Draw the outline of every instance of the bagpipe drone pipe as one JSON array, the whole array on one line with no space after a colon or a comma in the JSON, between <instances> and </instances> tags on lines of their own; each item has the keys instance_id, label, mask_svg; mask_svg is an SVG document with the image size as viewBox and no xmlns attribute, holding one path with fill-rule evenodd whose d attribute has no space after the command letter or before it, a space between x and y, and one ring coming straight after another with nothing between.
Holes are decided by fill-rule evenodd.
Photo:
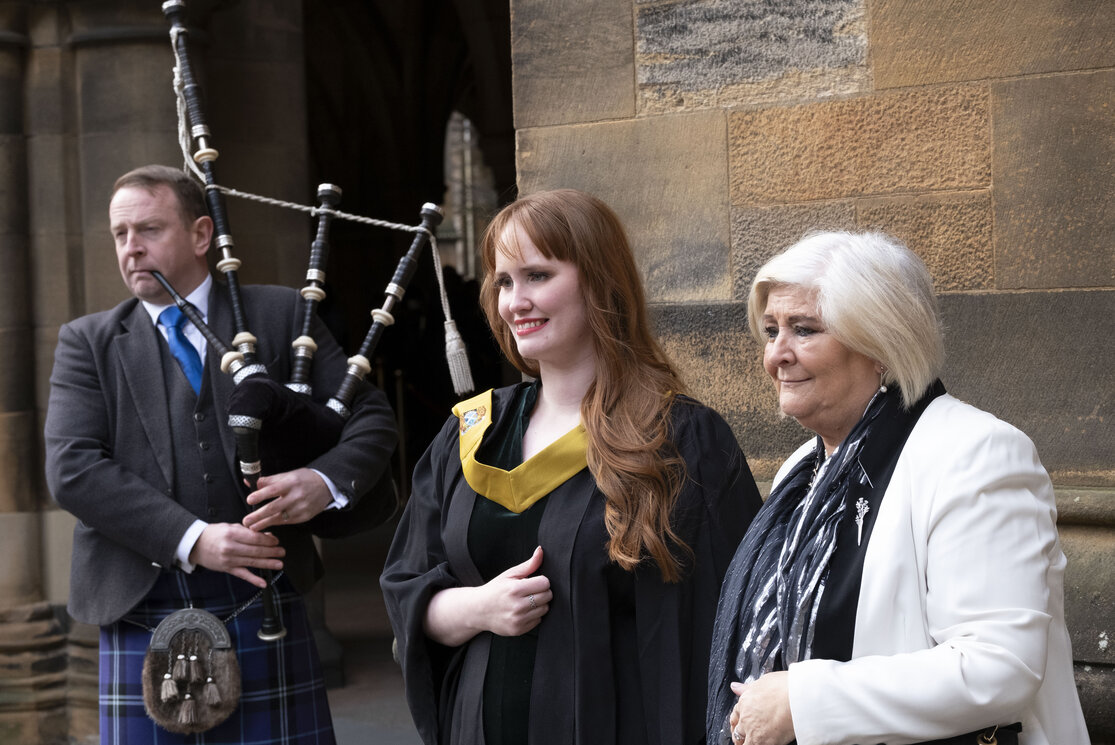
<instances>
[{"instance_id":1,"label":"bagpipe drone pipe","mask_svg":"<svg viewBox=\"0 0 1115 745\"><path fill-rule=\"evenodd\" d=\"M241 262L232 255L234 245L228 224L224 193L246 196L218 184L213 163L219 158L203 115L199 90L190 65L184 0L169 0L161 6L171 25L170 37L176 60L175 87L179 102L180 129L185 130L181 144L187 165L202 183L215 234L214 243L222 254L215 268L224 275L231 299L235 336L230 345L217 337L206 325L198 312L156 272L152 273L221 358L221 370L231 376L236 386L227 403L229 425L234 432L241 473L250 494L261 475L279 473L301 468L337 444L365 377L371 372L375 349L416 271L423 248L430 247L439 284L442 280L434 233L442 218L441 209L431 202L422 206L418 226L403 226L341 213L335 209L342 191L329 183L318 186L319 207L305 210L317 215L317 230L311 247L305 287L301 289L303 312L301 333L292 343L294 351L290 382L274 381L255 357L255 338L247 328L238 273ZM325 268L329 249L328 232L332 218L349 219L415 233L408 251L402 256L386 288L383 304L371 313L373 321L358 351L348 359L347 369L337 390L324 404L312 397L310 371L316 346L310 334L318 304L324 297ZM389 468L380 483L348 510L327 510L309 521L314 534L323 537L339 537L386 521L396 509L395 491ZM463 343L450 316L443 290L447 357L455 391L460 395L473 388ZM273 592L264 592L266 617L259 637L273 641L285 634L274 608ZM258 200L297 208L301 207L262 198Z\"/></svg>"}]
</instances>

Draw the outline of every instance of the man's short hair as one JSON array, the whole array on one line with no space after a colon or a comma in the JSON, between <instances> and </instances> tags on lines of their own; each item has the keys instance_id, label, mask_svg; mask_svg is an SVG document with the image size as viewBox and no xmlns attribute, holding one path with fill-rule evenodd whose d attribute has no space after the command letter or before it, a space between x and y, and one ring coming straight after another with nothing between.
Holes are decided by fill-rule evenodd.
<instances>
[{"instance_id":1,"label":"man's short hair","mask_svg":"<svg viewBox=\"0 0 1115 745\"><path fill-rule=\"evenodd\" d=\"M113 196L122 188L139 187L153 194L159 186L166 186L174 193L178 201L180 214L184 225L191 226L198 218L209 215L202 186L185 171L161 165L147 165L132 170L119 177L113 187Z\"/></svg>"}]
</instances>

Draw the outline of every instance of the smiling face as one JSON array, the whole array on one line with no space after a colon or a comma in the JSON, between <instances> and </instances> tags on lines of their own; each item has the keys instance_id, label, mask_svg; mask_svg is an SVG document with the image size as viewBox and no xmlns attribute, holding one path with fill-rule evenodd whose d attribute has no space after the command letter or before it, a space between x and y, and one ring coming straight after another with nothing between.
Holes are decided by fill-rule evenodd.
<instances>
[{"instance_id":1,"label":"smiling face","mask_svg":"<svg viewBox=\"0 0 1115 745\"><path fill-rule=\"evenodd\" d=\"M170 298L150 273L152 269L160 271L183 297L201 284L208 272L205 258L212 230L212 223L209 217L201 217L189 224L185 224L174 192L166 185L158 185L152 190L134 186L120 188L113 196L109 206L110 227L114 240L120 271L124 282L136 297L158 304L170 303Z\"/></svg>"},{"instance_id":2,"label":"smiling face","mask_svg":"<svg viewBox=\"0 0 1115 745\"><path fill-rule=\"evenodd\" d=\"M762 325L767 341L764 350L764 368L774 381L782 412L794 418L803 426L821 436L829 453L847 436L860 417L879 386L880 365L871 359L846 347L829 333L819 315L812 293L797 286L777 286L770 289L762 319Z\"/></svg>"},{"instance_id":3,"label":"smiling face","mask_svg":"<svg viewBox=\"0 0 1115 745\"><path fill-rule=\"evenodd\" d=\"M502 245L518 248L518 256L497 252L495 258L494 281L498 290L498 310L500 318L511 329L519 354L524 358L537 361L541 367L567 368L594 363L593 344L577 269L572 263L545 257L521 228L512 221L504 231L514 231L514 236L503 236Z\"/></svg>"}]
</instances>

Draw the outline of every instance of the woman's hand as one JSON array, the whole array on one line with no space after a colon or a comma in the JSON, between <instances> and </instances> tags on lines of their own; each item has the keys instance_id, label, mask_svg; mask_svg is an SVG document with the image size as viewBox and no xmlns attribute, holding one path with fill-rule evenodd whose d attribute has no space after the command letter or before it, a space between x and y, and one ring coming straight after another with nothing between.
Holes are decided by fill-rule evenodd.
<instances>
[{"instance_id":1,"label":"woman's hand","mask_svg":"<svg viewBox=\"0 0 1115 745\"><path fill-rule=\"evenodd\" d=\"M787 672L771 672L748 684L732 683L731 690L740 697L729 716L733 743L737 745L786 745L795 739L795 735L789 701Z\"/></svg>"},{"instance_id":2,"label":"woman's hand","mask_svg":"<svg viewBox=\"0 0 1115 745\"><path fill-rule=\"evenodd\" d=\"M424 621L424 630L431 639L448 646L460 646L484 630L502 636L519 636L536 627L547 612L552 596L549 580L544 576L530 576L541 567L543 552L539 546L527 561L511 567L482 586L449 588L436 593L430 600Z\"/></svg>"}]
</instances>

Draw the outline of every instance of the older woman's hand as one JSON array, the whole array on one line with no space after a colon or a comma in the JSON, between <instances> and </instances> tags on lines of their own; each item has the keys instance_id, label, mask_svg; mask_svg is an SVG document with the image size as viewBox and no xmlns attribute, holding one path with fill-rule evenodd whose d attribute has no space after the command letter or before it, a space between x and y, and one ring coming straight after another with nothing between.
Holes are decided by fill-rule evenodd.
<instances>
[{"instance_id":1,"label":"older woman's hand","mask_svg":"<svg viewBox=\"0 0 1115 745\"><path fill-rule=\"evenodd\" d=\"M761 676L756 680L747 684L731 683L731 690L740 697L729 716L733 742L737 745L786 745L795 739L795 735L789 701L787 672L773 672Z\"/></svg>"}]
</instances>

